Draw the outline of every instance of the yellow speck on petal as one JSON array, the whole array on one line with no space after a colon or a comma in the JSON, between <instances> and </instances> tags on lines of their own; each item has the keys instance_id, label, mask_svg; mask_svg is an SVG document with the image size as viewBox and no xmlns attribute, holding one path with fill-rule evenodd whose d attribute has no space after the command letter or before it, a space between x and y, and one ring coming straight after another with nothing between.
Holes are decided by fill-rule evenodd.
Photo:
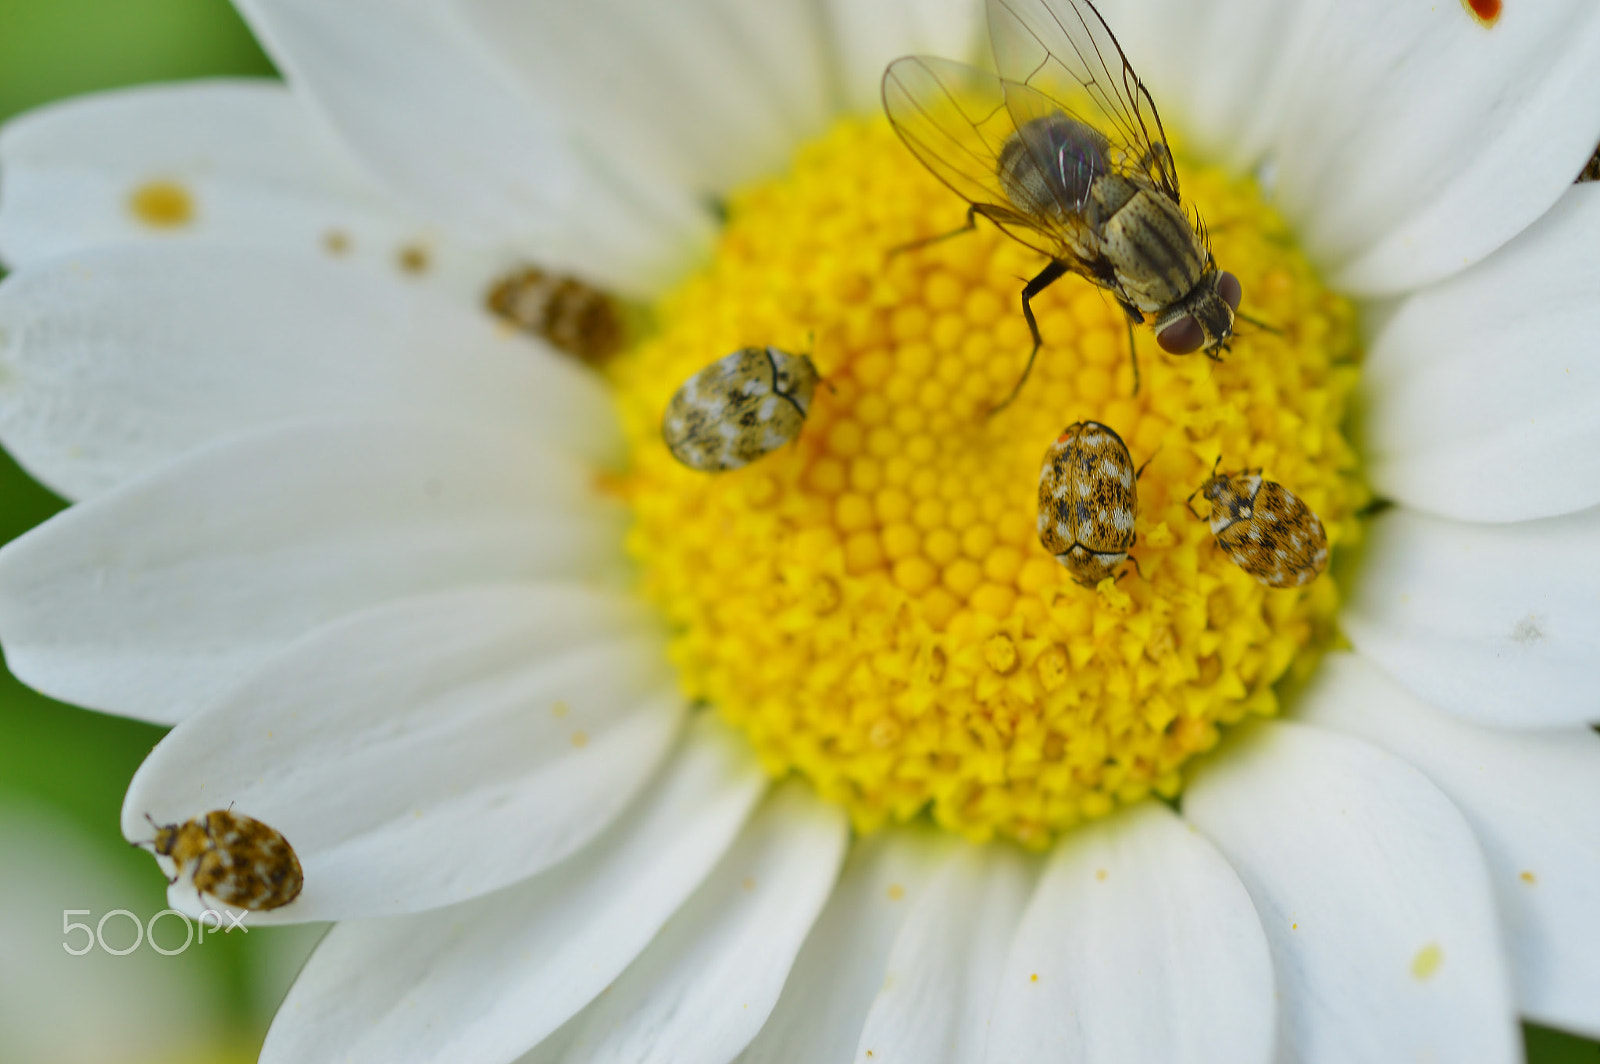
<instances>
[{"instance_id":1,"label":"yellow speck on petal","mask_svg":"<svg viewBox=\"0 0 1600 1064\"><path fill-rule=\"evenodd\" d=\"M574 731L571 736L571 742L574 747L581 748L586 746L589 741L589 737L585 731Z\"/></svg>"},{"instance_id":2,"label":"yellow speck on petal","mask_svg":"<svg viewBox=\"0 0 1600 1064\"><path fill-rule=\"evenodd\" d=\"M194 197L183 185L171 180L153 180L140 185L129 195L128 204L130 212L142 223L154 229L175 229L192 223L197 212Z\"/></svg>"},{"instance_id":3,"label":"yellow speck on petal","mask_svg":"<svg viewBox=\"0 0 1600 1064\"><path fill-rule=\"evenodd\" d=\"M1030 975L1030 982L1035 983L1039 982L1039 977L1037 973L1035 973Z\"/></svg>"},{"instance_id":4,"label":"yellow speck on petal","mask_svg":"<svg viewBox=\"0 0 1600 1064\"><path fill-rule=\"evenodd\" d=\"M1419 950L1414 957L1410 966L1412 976L1419 981L1427 980L1439 969L1443 958L1443 951L1437 943L1430 943Z\"/></svg>"},{"instance_id":5,"label":"yellow speck on petal","mask_svg":"<svg viewBox=\"0 0 1600 1064\"><path fill-rule=\"evenodd\" d=\"M905 888L900 884L896 883L889 886L886 893L890 901L898 901L903 899L905 895Z\"/></svg>"},{"instance_id":6,"label":"yellow speck on petal","mask_svg":"<svg viewBox=\"0 0 1600 1064\"><path fill-rule=\"evenodd\" d=\"M1225 469L1264 466L1316 510L1337 548L1357 544L1368 493L1344 428L1360 360L1353 309L1323 288L1286 228L1249 182L1181 158L1186 205L1207 219L1218 264L1241 278L1247 312L1274 328L1241 330L1224 359L1167 357L1140 331L1142 390L1134 397L1123 316L1114 301L1076 277L1059 281L1034 300L1045 341L1028 384L1002 413L987 415L1015 384L1030 348L1017 279L1036 275L1045 260L990 226L901 255L892 249L959 226L965 206L918 163L883 120L849 120L800 150L790 174L734 192L712 261L654 307L655 333L608 366L631 451L623 497L634 518L628 541L644 595L663 612L682 690L745 733L767 771L804 777L823 799L847 807L858 832L922 817L976 841L1002 837L1042 849L1063 831L1150 795L1177 796L1190 758L1213 747L1228 726L1277 711L1276 685L1304 679L1333 639L1341 593L1330 577L1293 590L1270 590L1236 567L1186 505L1220 454ZM661 441L661 414L680 384L714 360L753 343L810 354L822 379L797 439L741 470L709 476L677 464ZM1141 467L1133 567L1093 589L1080 588L1037 538L1037 484L1044 451L1066 425L1087 418L1112 425Z\"/></svg>"},{"instance_id":7,"label":"yellow speck on petal","mask_svg":"<svg viewBox=\"0 0 1600 1064\"><path fill-rule=\"evenodd\" d=\"M1095 877L1098 881L1106 881L1109 872L1104 868L1096 870Z\"/></svg>"},{"instance_id":8,"label":"yellow speck on petal","mask_svg":"<svg viewBox=\"0 0 1600 1064\"><path fill-rule=\"evenodd\" d=\"M567 716L571 709L566 702L557 700L552 706L551 711L553 716L559 719Z\"/></svg>"},{"instance_id":9,"label":"yellow speck on petal","mask_svg":"<svg viewBox=\"0 0 1600 1064\"><path fill-rule=\"evenodd\" d=\"M427 248L416 244L411 244L401 248L397 256L398 265L403 272L414 275L419 275L426 272L431 264L431 257Z\"/></svg>"},{"instance_id":10,"label":"yellow speck on petal","mask_svg":"<svg viewBox=\"0 0 1600 1064\"><path fill-rule=\"evenodd\" d=\"M1520 873L1519 877L1522 882L1530 886L1537 884L1537 876L1530 870L1525 870Z\"/></svg>"},{"instance_id":11,"label":"yellow speck on petal","mask_svg":"<svg viewBox=\"0 0 1600 1064\"><path fill-rule=\"evenodd\" d=\"M751 891L755 889L756 885L755 877L745 876L741 882L741 887L746 891Z\"/></svg>"},{"instance_id":12,"label":"yellow speck on petal","mask_svg":"<svg viewBox=\"0 0 1600 1064\"><path fill-rule=\"evenodd\" d=\"M330 255L341 256L347 253L351 247L350 237L344 231L335 229L326 232L323 237L323 247Z\"/></svg>"}]
</instances>

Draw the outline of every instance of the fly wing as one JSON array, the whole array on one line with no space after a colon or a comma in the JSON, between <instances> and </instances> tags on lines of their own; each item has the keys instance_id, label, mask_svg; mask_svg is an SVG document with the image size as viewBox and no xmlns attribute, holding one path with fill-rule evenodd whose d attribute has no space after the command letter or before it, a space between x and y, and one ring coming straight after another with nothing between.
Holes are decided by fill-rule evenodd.
<instances>
[{"instance_id":1,"label":"fly wing","mask_svg":"<svg viewBox=\"0 0 1600 1064\"><path fill-rule=\"evenodd\" d=\"M1097 123L1113 145L1112 164L1141 173L1175 202L1179 201L1178 179L1158 113L1151 98L1104 20L1089 0L987 0L988 22L997 68L1005 81L1019 83L1045 96L1066 113L1095 111L1102 120ZM1029 93L1010 94L1025 109L1034 103ZM1032 113L1012 115L1020 129Z\"/></svg>"},{"instance_id":2,"label":"fly wing","mask_svg":"<svg viewBox=\"0 0 1600 1064\"><path fill-rule=\"evenodd\" d=\"M1053 99L1023 83L1002 80L1007 107L1016 125L1019 138L1033 161L1034 170L1048 183L1054 199L1071 212L1081 214L1097 179L1111 172L1110 144L1104 134L1093 126L1067 111Z\"/></svg>"},{"instance_id":3,"label":"fly wing","mask_svg":"<svg viewBox=\"0 0 1600 1064\"><path fill-rule=\"evenodd\" d=\"M1001 81L992 74L958 62L926 56L909 56L893 61L885 71L882 86L885 111L903 142L936 177L1014 238L1048 256L1062 257L1064 236L1050 218L1031 216L1020 211L1008 195L1000 178L1001 154L1017 133Z\"/></svg>"}]
</instances>

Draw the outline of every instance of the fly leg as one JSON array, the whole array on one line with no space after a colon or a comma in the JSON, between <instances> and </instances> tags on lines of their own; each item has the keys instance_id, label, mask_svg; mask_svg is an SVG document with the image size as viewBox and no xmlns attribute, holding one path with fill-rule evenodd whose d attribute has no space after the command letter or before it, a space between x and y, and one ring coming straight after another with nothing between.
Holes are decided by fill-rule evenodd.
<instances>
[{"instance_id":1,"label":"fly leg","mask_svg":"<svg viewBox=\"0 0 1600 1064\"><path fill-rule=\"evenodd\" d=\"M1132 395L1136 397L1139 393L1141 381L1136 349L1134 326L1145 322L1144 316L1125 296L1117 295L1116 300L1125 313L1130 361L1133 375L1133 388Z\"/></svg>"},{"instance_id":2,"label":"fly leg","mask_svg":"<svg viewBox=\"0 0 1600 1064\"><path fill-rule=\"evenodd\" d=\"M1069 271L1068 265L1058 260L1051 260L1049 264L1027 283L1023 290L1021 299L1024 316L1033 342L1029 357L1019 380L1006 398L990 410L988 416L992 416L1005 408L1017 397L1029 376L1038 351L1042 345L1042 338L1031 305L1031 300Z\"/></svg>"},{"instance_id":3,"label":"fly leg","mask_svg":"<svg viewBox=\"0 0 1600 1064\"><path fill-rule=\"evenodd\" d=\"M1135 398L1139 394L1141 379L1137 358L1134 327L1134 322L1130 318L1126 323L1129 352L1133 375L1133 389L1132 394Z\"/></svg>"},{"instance_id":4,"label":"fly leg","mask_svg":"<svg viewBox=\"0 0 1600 1064\"><path fill-rule=\"evenodd\" d=\"M909 242L890 249L889 254L891 259L903 253L918 250L941 242L950 238L974 231L976 227L976 218L981 212L979 206L975 204L968 207L965 224L959 228L943 233Z\"/></svg>"}]
</instances>

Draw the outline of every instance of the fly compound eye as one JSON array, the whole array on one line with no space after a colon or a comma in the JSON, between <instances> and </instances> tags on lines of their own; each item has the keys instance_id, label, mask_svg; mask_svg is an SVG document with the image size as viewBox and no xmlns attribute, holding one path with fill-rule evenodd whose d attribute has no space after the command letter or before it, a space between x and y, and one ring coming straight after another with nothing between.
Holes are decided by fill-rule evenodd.
<instances>
[{"instance_id":1,"label":"fly compound eye","mask_svg":"<svg viewBox=\"0 0 1600 1064\"><path fill-rule=\"evenodd\" d=\"M1217 284L1218 293L1233 311L1237 311L1242 298L1242 286L1237 277L1229 272L1224 271L1220 274Z\"/></svg>"},{"instance_id":2,"label":"fly compound eye","mask_svg":"<svg viewBox=\"0 0 1600 1064\"><path fill-rule=\"evenodd\" d=\"M1169 353L1179 355L1192 353L1198 350L1204 342L1204 334L1202 328L1192 315L1186 315L1157 334L1158 344Z\"/></svg>"}]
</instances>

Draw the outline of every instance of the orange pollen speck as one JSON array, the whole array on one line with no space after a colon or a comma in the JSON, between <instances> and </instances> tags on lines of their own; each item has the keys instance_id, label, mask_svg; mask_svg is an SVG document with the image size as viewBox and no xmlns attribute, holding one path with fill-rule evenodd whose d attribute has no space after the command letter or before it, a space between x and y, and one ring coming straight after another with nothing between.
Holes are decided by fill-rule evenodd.
<instances>
[{"instance_id":1,"label":"orange pollen speck","mask_svg":"<svg viewBox=\"0 0 1600 1064\"><path fill-rule=\"evenodd\" d=\"M1462 0L1463 7L1478 23L1486 28L1494 26L1502 14L1502 0Z\"/></svg>"}]
</instances>

